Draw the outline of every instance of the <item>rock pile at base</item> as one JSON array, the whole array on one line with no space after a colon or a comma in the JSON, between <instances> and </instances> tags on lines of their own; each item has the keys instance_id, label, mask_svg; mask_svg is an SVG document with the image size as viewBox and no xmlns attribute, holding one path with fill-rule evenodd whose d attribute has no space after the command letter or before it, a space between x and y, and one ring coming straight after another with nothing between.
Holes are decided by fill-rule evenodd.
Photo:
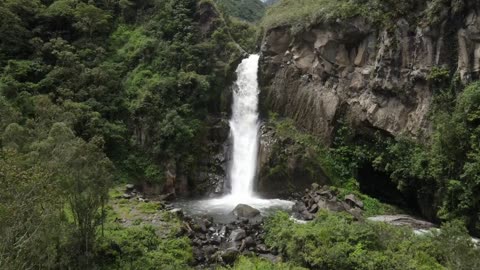
<instances>
[{"instance_id":1,"label":"rock pile at base","mask_svg":"<svg viewBox=\"0 0 480 270\"><path fill-rule=\"evenodd\" d=\"M300 200L296 202L292 209L295 218L302 220L312 220L317 212L322 209L325 209L330 211L339 212L344 211L349 213L358 220L363 219L362 215L364 206L362 201L353 194L349 194L341 198L340 198L338 193L327 186L321 186L315 183L310 187L312 188L306 190L304 195Z\"/></svg>"},{"instance_id":2,"label":"rock pile at base","mask_svg":"<svg viewBox=\"0 0 480 270\"><path fill-rule=\"evenodd\" d=\"M265 234L263 227L263 218L260 214L259 210L247 205L240 204L232 211L232 215L237 216L236 220L227 224L215 224L212 217L191 217L187 216L183 217L183 223L184 233L192 240L194 252L195 265L201 268L221 264L227 265L233 264L239 255L250 255L255 254L261 257L272 260L279 260L275 251L268 249L264 242Z\"/></svg>"}]
</instances>

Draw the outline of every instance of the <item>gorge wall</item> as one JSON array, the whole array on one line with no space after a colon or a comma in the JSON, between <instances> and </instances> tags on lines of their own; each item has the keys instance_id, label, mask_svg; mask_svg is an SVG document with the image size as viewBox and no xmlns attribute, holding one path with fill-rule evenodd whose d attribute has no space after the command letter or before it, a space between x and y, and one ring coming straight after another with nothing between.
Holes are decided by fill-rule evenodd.
<instances>
[{"instance_id":1,"label":"gorge wall","mask_svg":"<svg viewBox=\"0 0 480 270\"><path fill-rule=\"evenodd\" d=\"M327 142L331 142L336 121L341 117L345 117L349 123L358 128L383 131L392 136L403 135L419 139L429 133L428 115L434 91L429 79L433 67L445 67L451 70L457 70L464 84L477 76L480 69L480 8L468 8L468 13L457 16L449 16L450 9L445 9L442 21L434 27L410 23L405 19L399 18L391 28L382 28L359 17L347 20L338 20L332 23L322 23L311 25L301 31L294 33L289 25L267 29L262 45L261 80L264 111L272 111L293 119L298 127L308 131L322 138Z\"/></svg>"},{"instance_id":2,"label":"gorge wall","mask_svg":"<svg viewBox=\"0 0 480 270\"><path fill-rule=\"evenodd\" d=\"M408 18L399 17L387 24L374 23L361 15L346 19L326 20L306 25L299 30L298 25L284 24L265 29L261 50L262 55L260 68L261 104L264 116L274 114L292 119L296 128L317 137L327 145L332 144L337 129L346 124L352 131L370 136L379 133L385 138L407 138L426 143L432 131L431 108L436 92L441 85L435 82L435 73L443 70L458 80L463 86L480 76L480 7L476 1L462 1L462 11L453 10L448 0L438 11L435 23L427 22L426 11L434 1L418 1L416 13ZM272 178L268 176L269 167L278 157L278 153L272 150L280 142L284 144L286 140L275 138L275 132L264 132L260 152L260 167L259 180L261 186L272 186L285 180L280 177ZM413 190L414 194L402 194L409 200L415 200L420 212L431 219L435 218L435 192L431 191L425 196ZM286 162L291 165L289 179L290 185L312 181L330 182L320 168L313 174L298 173L299 167ZM384 179L374 181L389 181L387 174Z\"/></svg>"}]
</instances>

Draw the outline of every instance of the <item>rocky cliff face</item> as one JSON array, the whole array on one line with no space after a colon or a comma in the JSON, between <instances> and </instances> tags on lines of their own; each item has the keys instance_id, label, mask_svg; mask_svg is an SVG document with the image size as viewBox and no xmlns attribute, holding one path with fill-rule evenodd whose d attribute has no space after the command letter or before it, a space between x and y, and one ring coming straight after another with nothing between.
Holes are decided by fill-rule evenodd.
<instances>
[{"instance_id":1,"label":"rocky cliff face","mask_svg":"<svg viewBox=\"0 0 480 270\"><path fill-rule=\"evenodd\" d=\"M400 18L391 29L383 29L368 23L362 18L312 25L306 30L294 34L289 26L279 27L267 30L262 44L261 73L262 101L264 110L272 111L294 119L297 126L321 137L327 142L331 141L337 119L344 118L355 127L370 130L381 130L393 136L405 135L414 138L420 138L429 133L430 125L428 115L435 89L430 85L429 78L432 68L444 66L452 70L457 70L463 82L467 82L476 77L480 71L480 8L471 8L466 16L452 18L446 9L441 24L431 27L410 23Z\"/></svg>"}]
</instances>

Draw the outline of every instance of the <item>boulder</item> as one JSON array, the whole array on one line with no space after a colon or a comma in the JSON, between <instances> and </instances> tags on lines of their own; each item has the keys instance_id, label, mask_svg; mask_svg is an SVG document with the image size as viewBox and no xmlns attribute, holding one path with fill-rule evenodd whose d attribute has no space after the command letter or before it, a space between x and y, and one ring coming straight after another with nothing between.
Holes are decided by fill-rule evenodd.
<instances>
[{"instance_id":1,"label":"boulder","mask_svg":"<svg viewBox=\"0 0 480 270\"><path fill-rule=\"evenodd\" d=\"M175 208L169 211L169 213L171 213L179 217L183 217L184 216L183 211L181 208Z\"/></svg>"},{"instance_id":2,"label":"boulder","mask_svg":"<svg viewBox=\"0 0 480 270\"><path fill-rule=\"evenodd\" d=\"M237 217L242 218L248 218L246 219L257 217L259 214L260 216L260 211L248 205L244 204L240 204L236 206L232 213Z\"/></svg>"},{"instance_id":3,"label":"boulder","mask_svg":"<svg viewBox=\"0 0 480 270\"><path fill-rule=\"evenodd\" d=\"M238 256L239 254L239 250L233 247L231 247L222 252L221 257L223 262L227 264L233 264Z\"/></svg>"},{"instance_id":4,"label":"boulder","mask_svg":"<svg viewBox=\"0 0 480 270\"><path fill-rule=\"evenodd\" d=\"M254 247L256 244L254 239L252 238L254 237L249 236L245 238L244 241L245 245L247 248Z\"/></svg>"},{"instance_id":5,"label":"boulder","mask_svg":"<svg viewBox=\"0 0 480 270\"><path fill-rule=\"evenodd\" d=\"M354 207L358 207L362 209L363 209L364 205L363 202L354 195L353 194L349 194L345 196L345 200L350 206Z\"/></svg>"},{"instance_id":6,"label":"boulder","mask_svg":"<svg viewBox=\"0 0 480 270\"><path fill-rule=\"evenodd\" d=\"M241 229L237 229L232 231L229 237L230 241L235 242L235 241L239 241L245 238L246 237L246 233L245 230Z\"/></svg>"}]
</instances>

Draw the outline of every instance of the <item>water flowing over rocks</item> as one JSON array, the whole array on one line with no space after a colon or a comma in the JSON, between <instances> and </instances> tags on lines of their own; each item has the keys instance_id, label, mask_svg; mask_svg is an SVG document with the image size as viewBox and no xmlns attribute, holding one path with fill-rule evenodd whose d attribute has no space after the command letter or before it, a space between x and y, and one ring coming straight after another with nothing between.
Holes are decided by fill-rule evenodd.
<instances>
[{"instance_id":1,"label":"water flowing over rocks","mask_svg":"<svg viewBox=\"0 0 480 270\"><path fill-rule=\"evenodd\" d=\"M376 216L368 218L368 220L387 223L396 226L408 226L416 230L426 230L431 229L436 227L435 224L422 220L413 217L408 215L383 215L381 216Z\"/></svg>"}]
</instances>

